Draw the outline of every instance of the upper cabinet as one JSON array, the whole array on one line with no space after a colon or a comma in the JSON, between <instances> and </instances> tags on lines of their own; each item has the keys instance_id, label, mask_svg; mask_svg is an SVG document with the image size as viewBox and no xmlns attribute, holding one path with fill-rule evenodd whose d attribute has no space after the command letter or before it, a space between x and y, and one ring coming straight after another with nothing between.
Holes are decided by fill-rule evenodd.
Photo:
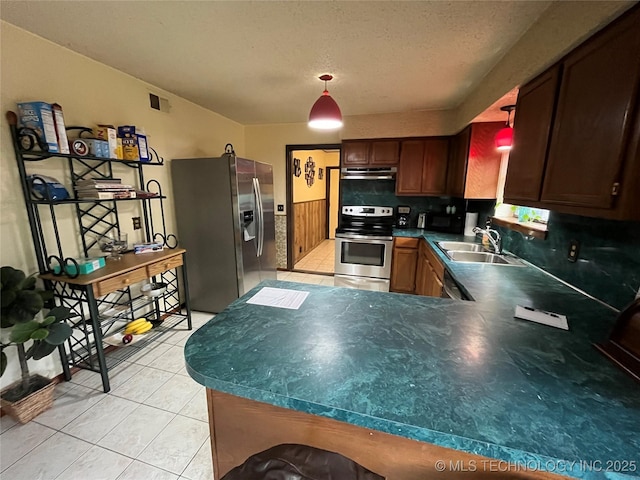
<instances>
[{"instance_id":1,"label":"upper cabinet","mask_svg":"<svg viewBox=\"0 0 640 480\"><path fill-rule=\"evenodd\" d=\"M401 141L400 158L396 182L396 195L430 195L435 196L447 194L447 168L449 145L449 137L432 137L434 138L411 139Z\"/></svg>"},{"instance_id":2,"label":"upper cabinet","mask_svg":"<svg viewBox=\"0 0 640 480\"><path fill-rule=\"evenodd\" d=\"M512 203L521 204L528 201L539 201L546 160L547 144L551 129L559 77L560 68L556 65L520 89L516 109L516 116L514 122L514 131L517 138L509 154L508 166L504 197L509 199Z\"/></svg>"},{"instance_id":3,"label":"upper cabinet","mask_svg":"<svg viewBox=\"0 0 640 480\"><path fill-rule=\"evenodd\" d=\"M640 219L640 150L639 146L640 128L639 95L640 83L640 8L637 7L574 50L555 66L522 88L518 101L514 129L514 146L510 156L504 199L510 202L544 207L561 212L618 219Z\"/></svg>"},{"instance_id":4,"label":"upper cabinet","mask_svg":"<svg viewBox=\"0 0 640 480\"><path fill-rule=\"evenodd\" d=\"M452 138L450 144L450 154L447 181L447 188L449 195L457 197L463 197L464 193L466 177L466 171L471 135L471 124Z\"/></svg>"},{"instance_id":5,"label":"upper cabinet","mask_svg":"<svg viewBox=\"0 0 640 480\"><path fill-rule=\"evenodd\" d=\"M397 165L399 160L400 144L400 140L375 139L377 140L344 140L342 143L342 166L364 167L369 166L377 167Z\"/></svg>"},{"instance_id":6,"label":"upper cabinet","mask_svg":"<svg viewBox=\"0 0 640 480\"><path fill-rule=\"evenodd\" d=\"M452 137L447 180L447 195L472 199L495 199L497 195L497 190L502 154L496 149L494 139L499 130L505 126L503 122L485 122L471 124L456 136Z\"/></svg>"}]
</instances>

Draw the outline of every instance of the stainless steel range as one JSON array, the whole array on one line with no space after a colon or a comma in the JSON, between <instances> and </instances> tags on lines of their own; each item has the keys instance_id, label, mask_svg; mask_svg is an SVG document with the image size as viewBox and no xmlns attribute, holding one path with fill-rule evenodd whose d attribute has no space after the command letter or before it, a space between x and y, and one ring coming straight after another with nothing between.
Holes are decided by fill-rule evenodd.
<instances>
[{"instance_id":1,"label":"stainless steel range","mask_svg":"<svg viewBox=\"0 0 640 480\"><path fill-rule=\"evenodd\" d=\"M342 206L339 226L336 230L335 281L335 286L339 286L378 291L389 291L393 242L392 235L394 220L394 207L376 206Z\"/></svg>"}]
</instances>

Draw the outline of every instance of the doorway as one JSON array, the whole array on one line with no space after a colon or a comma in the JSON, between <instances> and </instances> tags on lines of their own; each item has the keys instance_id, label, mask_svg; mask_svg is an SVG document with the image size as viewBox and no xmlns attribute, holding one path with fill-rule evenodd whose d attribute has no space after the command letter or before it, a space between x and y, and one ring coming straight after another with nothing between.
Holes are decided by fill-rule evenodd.
<instances>
[{"instance_id":1,"label":"doorway","mask_svg":"<svg viewBox=\"0 0 640 480\"><path fill-rule=\"evenodd\" d=\"M287 270L299 271L329 275L333 275L333 241L331 232L335 233L339 208L339 180L340 144L322 144L318 145L287 145L286 150L287 161L286 165L287 223Z\"/></svg>"}]
</instances>

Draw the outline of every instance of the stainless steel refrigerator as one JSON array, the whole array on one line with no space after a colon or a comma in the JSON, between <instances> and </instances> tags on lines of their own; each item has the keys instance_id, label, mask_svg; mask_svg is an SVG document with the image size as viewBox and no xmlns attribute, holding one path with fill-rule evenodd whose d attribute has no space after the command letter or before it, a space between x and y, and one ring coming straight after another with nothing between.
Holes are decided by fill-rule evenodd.
<instances>
[{"instance_id":1,"label":"stainless steel refrigerator","mask_svg":"<svg viewBox=\"0 0 640 480\"><path fill-rule=\"evenodd\" d=\"M192 309L210 312L220 312L230 303L263 280L276 278L276 252L272 165L240 158L230 153L218 158L175 159L171 161L171 167L178 239L180 246L186 249L187 275Z\"/></svg>"}]
</instances>

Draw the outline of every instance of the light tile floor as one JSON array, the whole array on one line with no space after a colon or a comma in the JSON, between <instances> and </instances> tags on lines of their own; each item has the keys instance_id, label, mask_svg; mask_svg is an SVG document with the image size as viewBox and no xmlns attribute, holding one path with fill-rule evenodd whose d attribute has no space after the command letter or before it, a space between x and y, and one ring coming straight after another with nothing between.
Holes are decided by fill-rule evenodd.
<instances>
[{"instance_id":1,"label":"light tile floor","mask_svg":"<svg viewBox=\"0 0 640 480\"><path fill-rule=\"evenodd\" d=\"M213 480L206 399L204 389L187 375L184 365L183 348L190 332L184 328L163 336L156 343L139 350L110 371L111 390L107 395L102 392L99 373L80 371L74 374L72 381L57 385L53 407L25 425L18 424L6 415L0 418L0 478L11 480ZM292 272L278 272L278 279L295 282L333 285L333 277ZM212 318L210 313L193 312L194 331Z\"/></svg>"},{"instance_id":2,"label":"light tile floor","mask_svg":"<svg viewBox=\"0 0 640 480\"><path fill-rule=\"evenodd\" d=\"M334 286L334 277L326 275L318 275L306 273L298 272L278 272L277 276L278 280L294 282L315 284L329 286Z\"/></svg>"},{"instance_id":3,"label":"light tile floor","mask_svg":"<svg viewBox=\"0 0 640 480\"><path fill-rule=\"evenodd\" d=\"M302 270L312 272L328 273L333 274L334 272L335 250L335 240L331 239L326 239L303 258L294 266L294 270Z\"/></svg>"}]
</instances>

